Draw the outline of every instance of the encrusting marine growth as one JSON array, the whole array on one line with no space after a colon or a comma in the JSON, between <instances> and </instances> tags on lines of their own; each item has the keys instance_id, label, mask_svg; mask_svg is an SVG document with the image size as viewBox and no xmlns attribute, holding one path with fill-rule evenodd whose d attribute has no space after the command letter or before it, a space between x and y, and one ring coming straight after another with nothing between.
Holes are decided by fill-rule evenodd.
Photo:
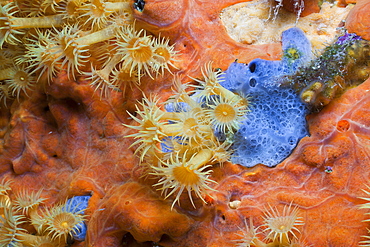
<instances>
[{"instance_id":1,"label":"encrusting marine growth","mask_svg":"<svg viewBox=\"0 0 370 247\"><path fill-rule=\"evenodd\" d=\"M281 213L277 208L274 208L269 205L269 209L265 209L263 219L265 223L256 228L253 225L253 219L249 217L249 224L245 219L245 228L241 230L243 234L238 234L241 238L235 241L238 247L248 247L252 246L259 247L290 246L307 246L302 243L299 243L301 240L299 236L300 232L299 228L304 224L299 215L299 211L297 207L292 208L292 204L284 206ZM259 235L261 231L266 233L265 241L261 241ZM259 230L262 228L264 230Z\"/></svg>"},{"instance_id":2,"label":"encrusting marine growth","mask_svg":"<svg viewBox=\"0 0 370 247\"><path fill-rule=\"evenodd\" d=\"M192 193L206 202L203 197L208 194L208 190L212 190L209 184L214 182L210 177L212 164L222 163L228 160L230 156L229 148L232 142L232 136L239 128L239 124L249 110L249 103L248 99L233 93L220 85L219 71L213 71L212 63L208 63L203 71L204 81L196 80L200 85L189 91L190 85L182 84L176 77L174 83L174 96L164 103L166 111L161 109L158 103L158 98L153 96L149 98L144 97L143 101L137 109L136 116L129 114L138 125L124 125L137 131L136 133L126 136L136 139L132 145L139 145L135 151L140 158L142 165L147 166L148 174L159 177L159 181L154 186L163 191L167 196L176 195L172 205L179 201L180 196L185 189L193 206L195 207L192 197Z\"/></svg>"},{"instance_id":3,"label":"encrusting marine growth","mask_svg":"<svg viewBox=\"0 0 370 247\"><path fill-rule=\"evenodd\" d=\"M370 87L360 82L368 76L368 43L348 33L318 58L312 59L310 45L303 32L296 28L284 31L281 44L245 45L232 41L224 31L219 16L222 9L239 0L211 1L181 1L31 0L16 0L0 2L0 97L1 103L0 140L0 171L5 180L0 184L0 246L63 246L67 245L121 246L125 245L188 246L255 246L259 247L292 246L354 246L359 243L369 247L369 237L365 237L367 223L362 221L368 212L368 193L361 190L362 181L368 177L368 97L363 95ZM344 72L353 73L348 77L335 71L335 62L340 61ZM310 137L306 124L306 114L313 109L324 107L322 112L307 116ZM343 60L332 60L340 54ZM354 236L353 241L342 236ZM318 80L324 75L328 80Z\"/></svg>"},{"instance_id":4,"label":"encrusting marine growth","mask_svg":"<svg viewBox=\"0 0 370 247\"><path fill-rule=\"evenodd\" d=\"M298 94L292 89L288 87L282 87L279 83L280 78L294 73L299 68L306 65L312 58L311 44L302 30L295 27L286 30L282 34L282 43L283 55L280 61L271 61L258 58L253 60L247 65L236 61L230 65L223 75L221 85L230 90L241 95L247 95L251 102L250 111L247 118L241 121L239 131L235 133L232 149L235 149L230 161L234 163L249 167L252 167L258 164L263 164L271 167L275 166L287 157L295 147L301 138L308 135L306 120L306 116L309 112L305 104L301 102Z\"/></svg>"},{"instance_id":5,"label":"encrusting marine growth","mask_svg":"<svg viewBox=\"0 0 370 247\"><path fill-rule=\"evenodd\" d=\"M282 84L293 88L300 94L301 100L309 106L313 110L319 110L335 98L337 98L347 90L360 84L366 80L370 74L370 65L369 61L370 55L370 46L369 41L365 40L353 33L344 32L341 36L337 37L337 40L325 48L323 52L305 66L302 66L297 72L287 76L282 79Z\"/></svg>"},{"instance_id":6,"label":"encrusting marine growth","mask_svg":"<svg viewBox=\"0 0 370 247\"><path fill-rule=\"evenodd\" d=\"M54 2L50 1L14 1L0 6L0 44L2 48L0 56L5 58L0 69L0 79L4 81L1 87L1 97L5 101L15 97L19 100L20 95L28 96L29 92L35 89L41 77L46 75L49 81L65 68L71 80L83 76L92 81L91 85L100 91L100 95L107 97L109 90L125 90L133 85L139 86L141 77L146 74L151 77L163 75L164 71L170 71L170 67L176 68L174 63L178 54L167 38L159 36L148 35L145 30L136 28L132 15L132 10L129 1L115 2L108 2L101 0L84 1L76 0Z\"/></svg>"},{"instance_id":7,"label":"encrusting marine growth","mask_svg":"<svg viewBox=\"0 0 370 247\"><path fill-rule=\"evenodd\" d=\"M11 180L3 180L0 184L0 246L48 246L52 247L65 246L67 239L81 232L81 227L84 223L85 217L86 216L82 215L85 208L87 204L83 205L76 204L74 200L80 200L77 196L63 203L58 204L51 207L46 207L42 204L48 199L42 197L42 190L30 192L25 190L13 194ZM11 195L15 199L10 199Z\"/></svg>"}]
</instances>

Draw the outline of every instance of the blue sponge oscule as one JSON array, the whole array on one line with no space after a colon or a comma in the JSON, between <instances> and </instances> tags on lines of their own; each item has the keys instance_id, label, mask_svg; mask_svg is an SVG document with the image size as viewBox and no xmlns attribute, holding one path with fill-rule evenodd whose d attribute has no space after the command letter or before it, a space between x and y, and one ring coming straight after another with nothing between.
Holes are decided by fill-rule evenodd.
<instances>
[{"instance_id":1,"label":"blue sponge oscule","mask_svg":"<svg viewBox=\"0 0 370 247\"><path fill-rule=\"evenodd\" d=\"M311 48L310 43L300 29L296 28L292 28L283 33L283 41L284 54L289 53L288 55L284 55L281 61L271 61L260 59L255 59L247 65L235 62L230 65L223 76L221 84L226 88L241 95L246 95L251 103L250 110L240 127L239 131L235 134L234 138L232 162L245 166L250 167L260 163L271 167L276 165L286 158L292 151L300 139L308 134L305 117L308 111L304 103L302 103L298 95L292 89L284 87L280 87L278 81L282 76L294 73L299 67L304 65L310 61L311 57Z\"/></svg>"}]
</instances>

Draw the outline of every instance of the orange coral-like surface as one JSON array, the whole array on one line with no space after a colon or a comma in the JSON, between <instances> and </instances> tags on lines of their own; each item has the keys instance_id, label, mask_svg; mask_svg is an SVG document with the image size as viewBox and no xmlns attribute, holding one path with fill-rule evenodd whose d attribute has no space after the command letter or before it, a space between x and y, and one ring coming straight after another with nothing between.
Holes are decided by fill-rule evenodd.
<instances>
[{"instance_id":1,"label":"orange coral-like surface","mask_svg":"<svg viewBox=\"0 0 370 247\"><path fill-rule=\"evenodd\" d=\"M370 17L368 13L369 13L370 9L370 2L366 0L361 0L357 1L356 6L352 9L348 15L346 22L346 27L350 33L351 32L357 33L357 35L361 36L365 39L370 40Z\"/></svg>"},{"instance_id":2,"label":"orange coral-like surface","mask_svg":"<svg viewBox=\"0 0 370 247\"><path fill-rule=\"evenodd\" d=\"M122 125L132 122L125 110L133 111L135 101L141 97L141 92L137 89L125 95L113 90L108 98L101 98L84 79L69 80L67 74L61 73L53 82L39 85L29 98L22 98L11 105L9 109L1 109L0 128L0 171L2 176L14 179L14 190L43 188L48 198L47 204L52 204L70 196L92 194L87 211L88 219L88 233L85 243L74 243L78 246L144 246L154 241L164 246L234 246L246 219L252 218L255 226L263 225L263 213L269 205L281 208L291 203L297 206L304 225L298 226L301 238L314 246L357 246L367 232L366 211L357 207L365 202L357 197L364 196L370 173L370 80L350 90L324 108L321 112L309 116L308 123L311 136L303 138L291 156L274 168L260 166L248 168L228 163L214 168L211 178L219 183L213 186L217 191L209 194L214 198L205 198L209 203L205 206L199 198L195 198L196 209L193 208L186 194L180 198L181 207L176 204L171 211L171 197L165 200L152 186L159 178L145 177L132 148L128 148L133 140L123 137L132 131ZM182 75L200 76L200 66L212 60L215 67L225 68L235 59L245 62L257 57L275 59L279 57L279 45L249 46L239 44L229 38L219 20L219 13L223 7L242 1L198 1L147 1L144 13L136 13L137 24L153 33L157 33L170 38L182 55L178 66ZM142 88L145 93L160 92L164 101L170 94L171 81L169 76L153 81L143 78ZM331 173L324 171L329 167L333 169ZM238 206L230 206L239 201Z\"/></svg>"}]
</instances>

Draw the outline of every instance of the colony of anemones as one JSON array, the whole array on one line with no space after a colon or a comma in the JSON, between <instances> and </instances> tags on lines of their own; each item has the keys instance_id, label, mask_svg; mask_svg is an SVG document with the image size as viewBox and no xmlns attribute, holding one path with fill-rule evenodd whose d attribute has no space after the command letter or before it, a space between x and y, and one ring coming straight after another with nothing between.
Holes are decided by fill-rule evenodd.
<instances>
[{"instance_id":1,"label":"colony of anemones","mask_svg":"<svg viewBox=\"0 0 370 247\"><path fill-rule=\"evenodd\" d=\"M81 76L91 80L91 85L100 91L100 96L107 96L110 89L119 89L123 91L132 85L140 86L140 78L144 75L148 75L153 78L175 67L177 53L166 38L154 36L141 29L136 29L132 14L132 7L129 1L83 0L63 0L59 1L37 0L16 0L14 1L1 1L0 6L0 59L0 79L1 83L0 92L0 98L5 102L10 99L26 96L35 88L43 76L47 77L49 82L61 71L66 71L69 77L74 79Z\"/></svg>"},{"instance_id":2,"label":"colony of anemones","mask_svg":"<svg viewBox=\"0 0 370 247\"><path fill-rule=\"evenodd\" d=\"M66 246L68 238L80 231L80 225L84 223L85 217L81 211L69 201L55 205L47 208L44 204L46 198L42 196L43 190L35 191L22 190L13 192L11 180L7 180L3 179L0 183L0 246L48 246L57 247Z\"/></svg>"},{"instance_id":3,"label":"colony of anemones","mask_svg":"<svg viewBox=\"0 0 370 247\"><path fill-rule=\"evenodd\" d=\"M245 228L240 228L242 234L236 234L241 238L235 241L237 247L248 247L253 246L257 247L286 246L308 246L299 234L300 234L299 227L304 224L299 215L299 209L296 207L292 207L292 203L288 205L285 205L281 211L276 207L274 208L269 205L269 209L265 209L263 218L264 224L257 227L254 227L252 218L249 218L249 224L245 219ZM262 227L263 231L259 231ZM265 236L264 238L262 232Z\"/></svg>"},{"instance_id":4,"label":"colony of anemones","mask_svg":"<svg viewBox=\"0 0 370 247\"><path fill-rule=\"evenodd\" d=\"M231 153L232 136L239 129L239 125L249 110L248 100L222 87L219 82L221 73L212 69L212 63L208 63L203 74L204 80L195 79L200 84L192 87L188 83L182 84L178 77L174 78L173 96L165 102L165 110L159 106L159 98L155 96L145 97L137 107L136 115L128 113L136 123L132 125L125 125L135 130L133 134L127 136L135 139L132 145L136 147L136 152L142 164L146 169L147 174L156 176L160 179L154 186L165 193L166 198L174 195L172 207L176 202L180 202L180 197L183 192L187 192L191 202L194 207L193 194L205 202L204 197L212 190L212 183L216 183L211 178L212 166L227 161Z\"/></svg>"}]
</instances>

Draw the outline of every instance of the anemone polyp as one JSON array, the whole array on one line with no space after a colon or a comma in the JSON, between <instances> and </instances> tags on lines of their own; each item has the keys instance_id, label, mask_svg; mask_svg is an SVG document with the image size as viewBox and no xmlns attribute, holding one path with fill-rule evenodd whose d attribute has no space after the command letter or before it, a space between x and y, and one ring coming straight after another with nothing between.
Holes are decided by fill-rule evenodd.
<instances>
[{"instance_id":1,"label":"anemone polyp","mask_svg":"<svg viewBox=\"0 0 370 247\"><path fill-rule=\"evenodd\" d=\"M81 11L80 11L82 6L85 1L83 0L68 0L63 8L58 8L58 12L62 14L63 14L64 18L67 19L71 20L75 20L80 17Z\"/></svg>"},{"instance_id":2,"label":"anemone polyp","mask_svg":"<svg viewBox=\"0 0 370 247\"><path fill-rule=\"evenodd\" d=\"M25 16L30 17L36 17L43 16L46 14L55 13L55 9L54 7L55 1L54 1L34 0L32 1L24 1L23 0L22 5L18 4L18 7Z\"/></svg>"},{"instance_id":3,"label":"anemone polyp","mask_svg":"<svg viewBox=\"0 0 370 247\"><path fill-rule=\"evenodd\" d=\"M112 15L112 19L113 25L115 25L118 27L124 27L130 25L132 25L134 21L131 8L129 7L130 8L120 10Z\"/></svg>"},{"instance_id":4,"label":"anemone polyp","mask_svg":"<svg viewBox=\"0 0 370 247\"><path fill-rule=\"evenodd\" d=\"M21 224L25 222L23 216L21 215L15 215L12 210L12 207L9 207L1 201L0 202L0 213L1 211L0 220L0 246L13 246L13 243L18 243L19 231L23 230L20 226Z\"/></svg>"},{"instance_id":5,"label":"anemone polyp","mask_svg":"<svg viewBox=\"0 0 370 247\"><path fill-rule=\"evenodd\" d=\"M113 11L106 8L105 3L101 0L93 0L89 2L91 3L84 4L81 8L81 9L84 13L80 15L80 18L84 18L88 19L86 20L84 25L90 24L93 28L101 29L102 28L106 25L109 20L109 16L113 13Z\"/></svg>"},{"instance_id":6,"label":"anemone polyp","mask_svg":"<svg viewBox=\"0 0 370 247\"><path fill-rule=\"evenodd\" d=\"M1 182L0 183L0 210L2 206L3 207L10 207L11 203L10 199L8 195L8 191L11 191L11 187L10 186L12 182L12 180L8 180L4 178L3 178ZM1 213L1 209L0 211Z\"/></svg>"},{"instance_id":7,"label":"anemone polyp","mask_svg":"<svg viewBox=\"0 0 370 247\"><path fill-rule=\"evenodd\" d=\"M37 247L61 247L66 246L62 243L64 242L60 242L52 240L50 237L46 236L39 236L39 237L35 239L32 246Z\"/></svg>"},{"instance_id":8,"label":"anemone polyp","mask_svg":"<svg viewBox=\"0 0 370 247\"><path fill-rule=\"evenodd\" d=\"M0 183L0 195L7 195L7 191L10 191L11 189L10 184L11 186L12 180L3 178L1 182Z\"/></svg>"},{"instance_id":9,"label":"anemone polyp","mask_svg":"<svg viewBox=\"0 0 370 247\"><path fill-rule=\"evenodd\" d=\"M212 88L217 87L219 86L220 78L220 77L223 73L221 69L213 69L212 65L214 64L211 62L209 62L205 65L204 70L202 68L202 74L204 78L204 86L207 87L209 87L208 86Z\"/></svg>"},{"instance_id":10,"label":"anemone polyp","mask_svg":"<svg viewBox=\"0 0 370 247\"><path fill-rule=\"evenodd\" d=\"M83 224L84 220L84 216L79 214L81 212L74 212L70 205L66 204L62 204L54 207L43 212L43 217L44 223L42 228L44 232L54 240L59 239L63 239L65 242L68 236L78 232L79 225Z\"/></svg>"},{"instance_id":11,"label":"anemone polyp","mask_svg":"<svg viewBox=\"0 0 370 247\"><path fill-rule=\"evenodd\" d=\"M61 31L57 31L53 38L56 40L54 49L55 49L59 56L55 59L58 61L60 59L62 67L67 64L68 75L72 74L73 76L75 70L80 73L80 68L86 64L90 55L88 52L87 45L78 43L77 40L80 36L81 32L77 25L72 26L66 25Z\"/></svg>"},{"instance_id":12,"label":"anemone polyp","mask_svg":"<svg viewBox=\"0 0 370 247\"><path fill-rule=\"evenodd\" d=\"M216 130L226 133L226 129L227 130L232 133L239 129L239 125L244 118L245 118L245 114L249 111L247 105L243 104L239 101L239 97L235 97L231 99L215 96L217 97L210 97L208 105L209 109L205 110L205 112L211 123Z\"/></svg>"},{"instance_id":13,"label":"anemone polyp","mask_svg":"<svg viewBox=\"0 0 370 247\"><path fill-rule=\"evenodd\" d=\"M103 28L108 22L112 20L112 14L116 12L130 10L130 6L127 1L123 1L111 2L100 0L91 0L90 3L84 4L80 9L81 13L80 18L84 19L86 17L85 26L89 24L94 28L99 29Z\"/></svg>"},{"instance_id":14,"label":"anemone polyp","mask_svg":"<svg viewBox=\"0 0 370 247\"><path fill-rule=\"evenodd\" d=\"M278 243L283 244L289 243L292 239L290 235L297 239L295 232L300 232L297 226L303 225L303 223L298 215L298 208L296 207L292 208L292 204L289 204L289 206L285 205L281 214L277 208L272 208L269 204L269 210L264 211L264 218L265 224L262 225L267 233L267 237L274 241L278 241Z\"/></svg>"},{"instance_id":15,"label":"anemone polyp","mask_svg":"<svg viewBox=\"0 0 370 247\"><path fill-rule=\"evenodd\" d=\"M130 68L130 75L133 71L137 70L139 78L140 78L143 69L146 73L146 74L152 77L150 70L150 66L156 62L154 59L154 52L153 41L151 36L147 36L145 31L143 29L138 32L134 31L134 26L128 26L124 28L122 33L121 31L117 44L119 47L117 51L123 55L122 62L124 67Z\"/></svg>"},{"instance_id":16,"label":"anemone polyp","mask_svg":"<svg viewBox=\"0 0 370 247\"><path fill-rule=\"evenodd\" d=\"M13 202L15 211L21 211L23 215L28 215L30 210L36 210L39 205L39 204L43 203L46 199L41 197L42 190L38 190L37 192L30 192L25 190L21 190L21 191L17 193Z\"/></svg>"},{"instance_id":17,"label":"anemone polyp","mask_svg":"<svg viewBox=\"0 0 370 247\"><path fill-rule=\"evenodd\" d=\"M216 140L212 141L212 146L215 147L211 149L213 150L212 162L217 162L221 164L229 160L231 160L230 159L232 153L232 149L231 151L230 148L233 142L227 140L222 143L217 140L217 138L214 139Z\"/></svg>"},{"instance_id":18,"label":"anemone polyp","mask_svg":"<svg viewBox=\"0 0 370 247\"><path fill-rule=\"evenodd\" d=\"M204 203L206 203L203 197L204 195L208 195L208 190L214 190L208 185L216 182L209 178L212 170L208 169L211 165L205 165L211 157L211 150L202 150L195 154L189 159L187 159L187 152L181 157L178 155L171 155L169 162L157 167L152 167L153 169L152 175L156 175L161 177L155 186L162 186L158 189L166 192L166 199L173 194L176 194L175 198L172 204L172 208L176 202L180 203L180 197L183 191L187 190L191 203L195 209L195 205L192 196L193 191L197 197L201 198ZM171 192L167 193L168 189Z\"/></svg>"},{"instance_id":19,"label":"anemone polyp","mask_svg":"<svg viewBox=\"0 0 370 247\"><path fill-rule=\"evenodd\" d=\"M163 127L162 130L166 135L171 136L176 136L180 138L182 142L186 142L190 145L194 144L194 142L200 142L201 138L203 138L210 135L208 134L212 131L211 127L204 122L202 118L202 115L192 111L186 112L181 112L177 114L179 120L174 120L174 123L169 124Z\"/></svg>"},{"instance_id":20,"label":"anemone polyp","mask_svg":"<svg viewBox=\"0 0 370 247\"><path fill-rule=\"evenodd\" d=\"M14 62L14 56L16 55L10 48L6 47L2 47L2 49L0 49L0 70L2 70L12 66Z\"/></svg>"},{"instance_id":21,"label":"anemone polyp","mask_svg":"<svg viewBox=\"0 0 370 247\"><path fill-rule=\"evenodd\" d=\"M165 69L171 73L170 66L174 68L177 68L174 64L175 61L177 61L176 58L178 56L178 52L174 50L174 45L169 45L169 39L158 37L159 38L155 39L154 45L153 56L155 62L152 65L152 67L157 73L164 74Z\"/></svg>"},{"instance_id":22,"label":"anemone polyp","mask_svg":"<svg viewBox=\"0 0 370 247\"><path fill-rule=\"evenodd\" d=\"M56 75L59 71L61 66L61 61L57 60L58 53L55 47L55 41L51 37L51 32L43 32L39 30L36 30L36 34L31 38L28 39L29 42L25 44L26 51L24 55L24 61L28 61L30 65L28 67L31 71L31 73L36 73L34 72L39 71L39 79L45 72L49 81L50 79Z\"/></svg>"},{"instance_id":23,"label":"anemone polyp","mask_svg":"<svg viewBox=\"0 0 370 247\"><path fill-rule=\"evenodd\" d=\"M182 136L185 138L193 138L195 141L199 130L198 125L199 124L196 117L186 117L183 122L183 132Z\"/></svg>"},{"instance_id":24,"label":"anemone polyp","mask_svg":"<svg viewBox=\"0 0 370 247\"><path fill-rule=\"evenodd\" d=\"M194 108L195 105L198 105L199 107L196 108L200 108L200 105L200 104L190 97L188 92L187 92L190 85L189 83L182 83L180 76L176 73L174 76L172 91L173 89L173 94L167 101L167 103L172 103L176 105L180 102L182 102L186 103L190 107Z\"/></svg>"},{"instance_id":25,"label":"anemone polyp","mask_svg":"<svg viewBox=\"0 0 370 247\"><path fill-rule=\"evenodd\" d=\"M249 247L253 245L254 246L261 246L261 242L257 237L256 229L253 224L253 219L251 218L249 218L249 226L245 219L244 221L245 227L246 228L239 228L242 232L242 234L236 234L242 238L234 241L237 242L236 246L239 247ZM263 243L262 246L265 246Z\"/></svg>"},{"instance_id":26,"label":"anemone polyp","mask_svg":"<svg viewBox=\"0 0 370 247\"><path fill-rule=\"evenodd\" d=\"M103 95L107 98L109 91L109 89L115 89L117 88L115 84L110 80L110 70L106 68L104 68L100 70L96 70L96 69L92 67L90 72L85 72L84 75L86 75L91 82L90 85L94 87L95 87L94 93L95 92L100 89L100 97L101 99Z\"/></svg>"},{"instance_id":27,"label":"anemone polyp","mask_svg":"<svg viewBox=\"0 0 370 247\"><path fill-rule=\"evenodd\" d=\"M133 85L137 87L140 85L140 81L138 77L137 70L132 73L130 73L130 68L126 68L121 65L117 67L119 68L114 68L112 71L112 84L120 88L122 88L123 94L125 93L128 86L132 89Z\"/></svg>"},{"instance_id":28,"label":"anemone polyp","mask_svg":"<svg viewBox=\"0 0 370 247\"><path fill-rule=\"evenodd\" d=\"M23 34L23 32L19 30L14 29L14 28L11 23L10 19L12 15L13 15L17 12L17 8L15 4L12 2L9 3L5 5L0 5L0 46L1 48L5 41L6 42L10 44L16 44L20 42L16 37L16 35L21 34Z\"/></svg>"},{"instance_id":29,"label":"anemone polyp","mask_svg":"<svg viewBox=\"0 0 370 247\"><path fill-rule=\"evenodd\" d=\"M192 78L192 79L200 84L200 85L195 86L196 88L196 92L200 93L201 96L219 95L219 89L223 90L224 88L219 84L220 80L220 76L222 75L222 71L219 69L214 70L212 67L213 62L208 62L201 70L203 76L203 80Z\"/></svg>"},{"instance_id":30,"label":"anemone polyp","mask_svg":"<svg viewBox=\"0 0 370 247\"><path fill-rule=\"evenodd\" d=\"M165 114L155 105L158 103L158 99L154 96L149 98L144 97L143 101L140 103L142 110L137 106L136 107L139 118L135 116L128 112L129 116L139 124L139 126L131 125L123 125L139 132L125 136L128 137L132 137L137 139L131 146L135 145L140 144L134 153L141 152L141 162L145 155L149 150L153 149L157 149L156 144L161 142L161 139L167 135L161 131L161 127L166 123L161 121L161 117Z\"/></svg>"},{"instance_id":31,"label":"anemone polyp","mask_svg":"<svg viewBox=\"0 0 370 247\"><path fill-rule=\"evenodd\" d=\"M12 96L16 96L19 101L20 92L24 92L28 97L28 91L32 90L36 83L36 78L30 73L29 69L24 68L24 66L20 67L18 66L14 66L16 67L13 67L8 79L5 80L5 82L9 87L9 92L10 90Z\"/></svg>"},{"instance_id":32,"label":"anemone polyp","mask_svg":"<svg viewBox=\"0 0 370 247\"><path fill-rule=\"evenodd\" d=\"M18 8L14 2L10 2L4 6L0 6L0 48L5 42L16 45L22 42L15 36L20 35L26 33L21 29L34 28L44 28L59 27L64 24L63 15L58 14L54 15L38 17L22 18L13 16L18 12Z\"/></svg>"}]
</instances>

